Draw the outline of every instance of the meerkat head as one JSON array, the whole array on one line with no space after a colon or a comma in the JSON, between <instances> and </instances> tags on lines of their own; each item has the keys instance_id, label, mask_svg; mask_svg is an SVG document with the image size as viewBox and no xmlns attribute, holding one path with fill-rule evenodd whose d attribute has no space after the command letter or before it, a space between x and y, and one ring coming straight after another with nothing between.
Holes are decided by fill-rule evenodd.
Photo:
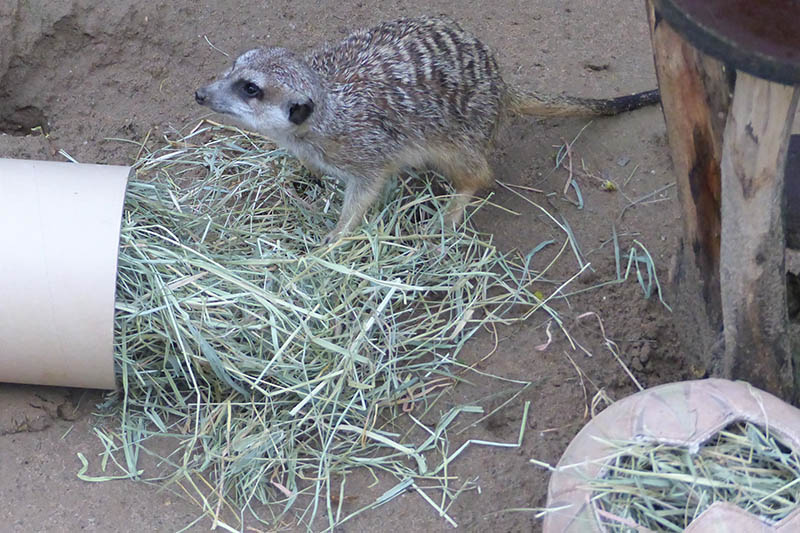
<instances>
[{"instance_id":1,"label":"meerkat head","mask_svg":"<svg viewBox=\"0 0 800 533\"><path fill-rule=\"evenodd\" d=\"M284 49L276 48L261 48L248 51L237 58L230 70L217 80L195 92L195 100L201 105L208 106L214 111L232 116L251 128L277 141L307 129L309 122L322 95L318 76L303 61Z\"/></svg>"}]
</instances>

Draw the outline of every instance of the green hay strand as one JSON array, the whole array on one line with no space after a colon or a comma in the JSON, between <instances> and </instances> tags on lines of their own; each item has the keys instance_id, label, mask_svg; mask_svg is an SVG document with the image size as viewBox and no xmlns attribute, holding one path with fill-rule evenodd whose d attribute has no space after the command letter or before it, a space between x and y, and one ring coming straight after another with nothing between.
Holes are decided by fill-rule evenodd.
<instances>
[{"instance_id":1,"label":"green hay strand","mask_svg":"<svg viewBox=\"0 0 800 533\"><path fill-rule=\"evenodd\" d=\"M330 527L346 519L334 498L344 491L344 478L355 467L391 473L404 488L413 488L426 498L417 483L435 481L444 484L442 501L436 504L442 514L466 485L456 492L436 477L444 466L435 467L429 452L445 449L446 429L459 412L482 412L481 407L444 412L435 432L420 443L394 433L392 422L402 413L401 408L430 402L432 394L418 391L442 391L441 383L455 383L457 356L465 341L486 323L519 320L543 306L527 279L532 275L494 247L489 236L474 232L468 221L456 231L446 228L442 215L450 195L436 193L434 184L412 193L398 183L389 188L379 210L355 232L328 246L321 239L334 226L342 198L333 178L312 178L292 159L260 138L205 122L181 139L145 155L136 165L136 178L129 184L121 233L114 347L121 380L120 404L123 424L98 430L106 452L103 454L103 470L109 457L129 476L139 478L141 456L155 456L161 472L148 479L168 479L175 489L196 500L217 525L234 531L221 520L227 511L237 516L241 508L272 524L289 519L309 524L323 517ZM147 438L157 436L171 438L174 450L163 454L152 450Z\"/></svg>"},{"instance_id":2,"label":"green hay strand","mask_svg":"<svg viewBox=\"0 0 800 533\"><path fill-rule=\"evenodd\" d=\"M620 444L614 459L607 465L604 476L589 482L595 504L604 511L603 525L608 532L633 533L638 531L629 525L634 524L655 532L682 531L698 516L714 502L729 502L773 524L785 517L795 509L800 499L800 459L797 452L786 447L774 434L748 422L737 422L726 427L694 453L685 447L639 443Z\"/></svg>"}]
</instances>

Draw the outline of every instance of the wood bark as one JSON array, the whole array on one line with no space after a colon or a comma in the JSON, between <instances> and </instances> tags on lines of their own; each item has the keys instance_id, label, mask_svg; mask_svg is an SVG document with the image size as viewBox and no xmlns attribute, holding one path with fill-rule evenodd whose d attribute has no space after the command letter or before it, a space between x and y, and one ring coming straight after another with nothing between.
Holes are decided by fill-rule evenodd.
<instances>
[{"instance_id":1,"label":"wood bark","mask_svg":"<svg viewBox=\"0 0 800 533\"><path fill-rule=\"evenodd\" d=\"M738 71L735 92L725 130L721 166L722 188L722 222L720 268L721 296L725 348L722 375L729 378L745 380L784 399L793 400L794 376L788 333L788 318L786 300L784 218L784 178L787 149L800 89L768 81Z\"/></svg>"},{"instance_id":2,"label":"wood bark","mask_svg":"<svg viewBox=\"0 0 800 533\"><path fill-rule=\"evenodd\" d=\"M675 320L681 330L691 369L696 377L719 374L721 367L722 345L722 320L719 271L721 223L720 200L721 196L720 165L722 154L722 138L728 111L733 83L722 63L696 50L657 15L651 2L646 0L656 69L682 215L683 233L670 274L670 279L675 300Z\"/></svg>"}]
</instances>

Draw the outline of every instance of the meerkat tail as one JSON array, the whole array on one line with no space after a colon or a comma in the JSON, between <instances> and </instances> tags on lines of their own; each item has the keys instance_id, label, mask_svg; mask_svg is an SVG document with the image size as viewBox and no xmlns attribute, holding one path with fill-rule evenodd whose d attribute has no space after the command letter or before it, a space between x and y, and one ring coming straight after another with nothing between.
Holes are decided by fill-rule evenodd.
<instances>
[{"instance_id":1,"label":"meerkat tail","mask_svg":"<svg viewBox=\"0 0 800 533\"><path fill-rule=\"evenodd\" d=\"M658 89L607 99L593 99L563 96L546 95L534 92L530 93L512 90L509 96L509 108L514 114L531 115L546 117L588 116L613 115L633 110L660 102L660 95Z\"/></svg>"}]
</instances>

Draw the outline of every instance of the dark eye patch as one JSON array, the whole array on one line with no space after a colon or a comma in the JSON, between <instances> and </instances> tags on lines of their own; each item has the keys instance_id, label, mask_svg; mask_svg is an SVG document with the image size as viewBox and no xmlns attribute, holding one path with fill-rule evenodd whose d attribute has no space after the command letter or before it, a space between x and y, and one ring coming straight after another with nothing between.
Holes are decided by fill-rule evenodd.
<instances>
[{"instance_id":1,"label":"dark eye patch","mask_svg":"<svg viewBox=\"0 0 800 533\"><path fill-rule=\"evenodd\" d=\"M253 82L243 79L236 82L236 91L245 99L259 99L263 96L263 92L261 88Z\"/></svg>"}]
</instances>

